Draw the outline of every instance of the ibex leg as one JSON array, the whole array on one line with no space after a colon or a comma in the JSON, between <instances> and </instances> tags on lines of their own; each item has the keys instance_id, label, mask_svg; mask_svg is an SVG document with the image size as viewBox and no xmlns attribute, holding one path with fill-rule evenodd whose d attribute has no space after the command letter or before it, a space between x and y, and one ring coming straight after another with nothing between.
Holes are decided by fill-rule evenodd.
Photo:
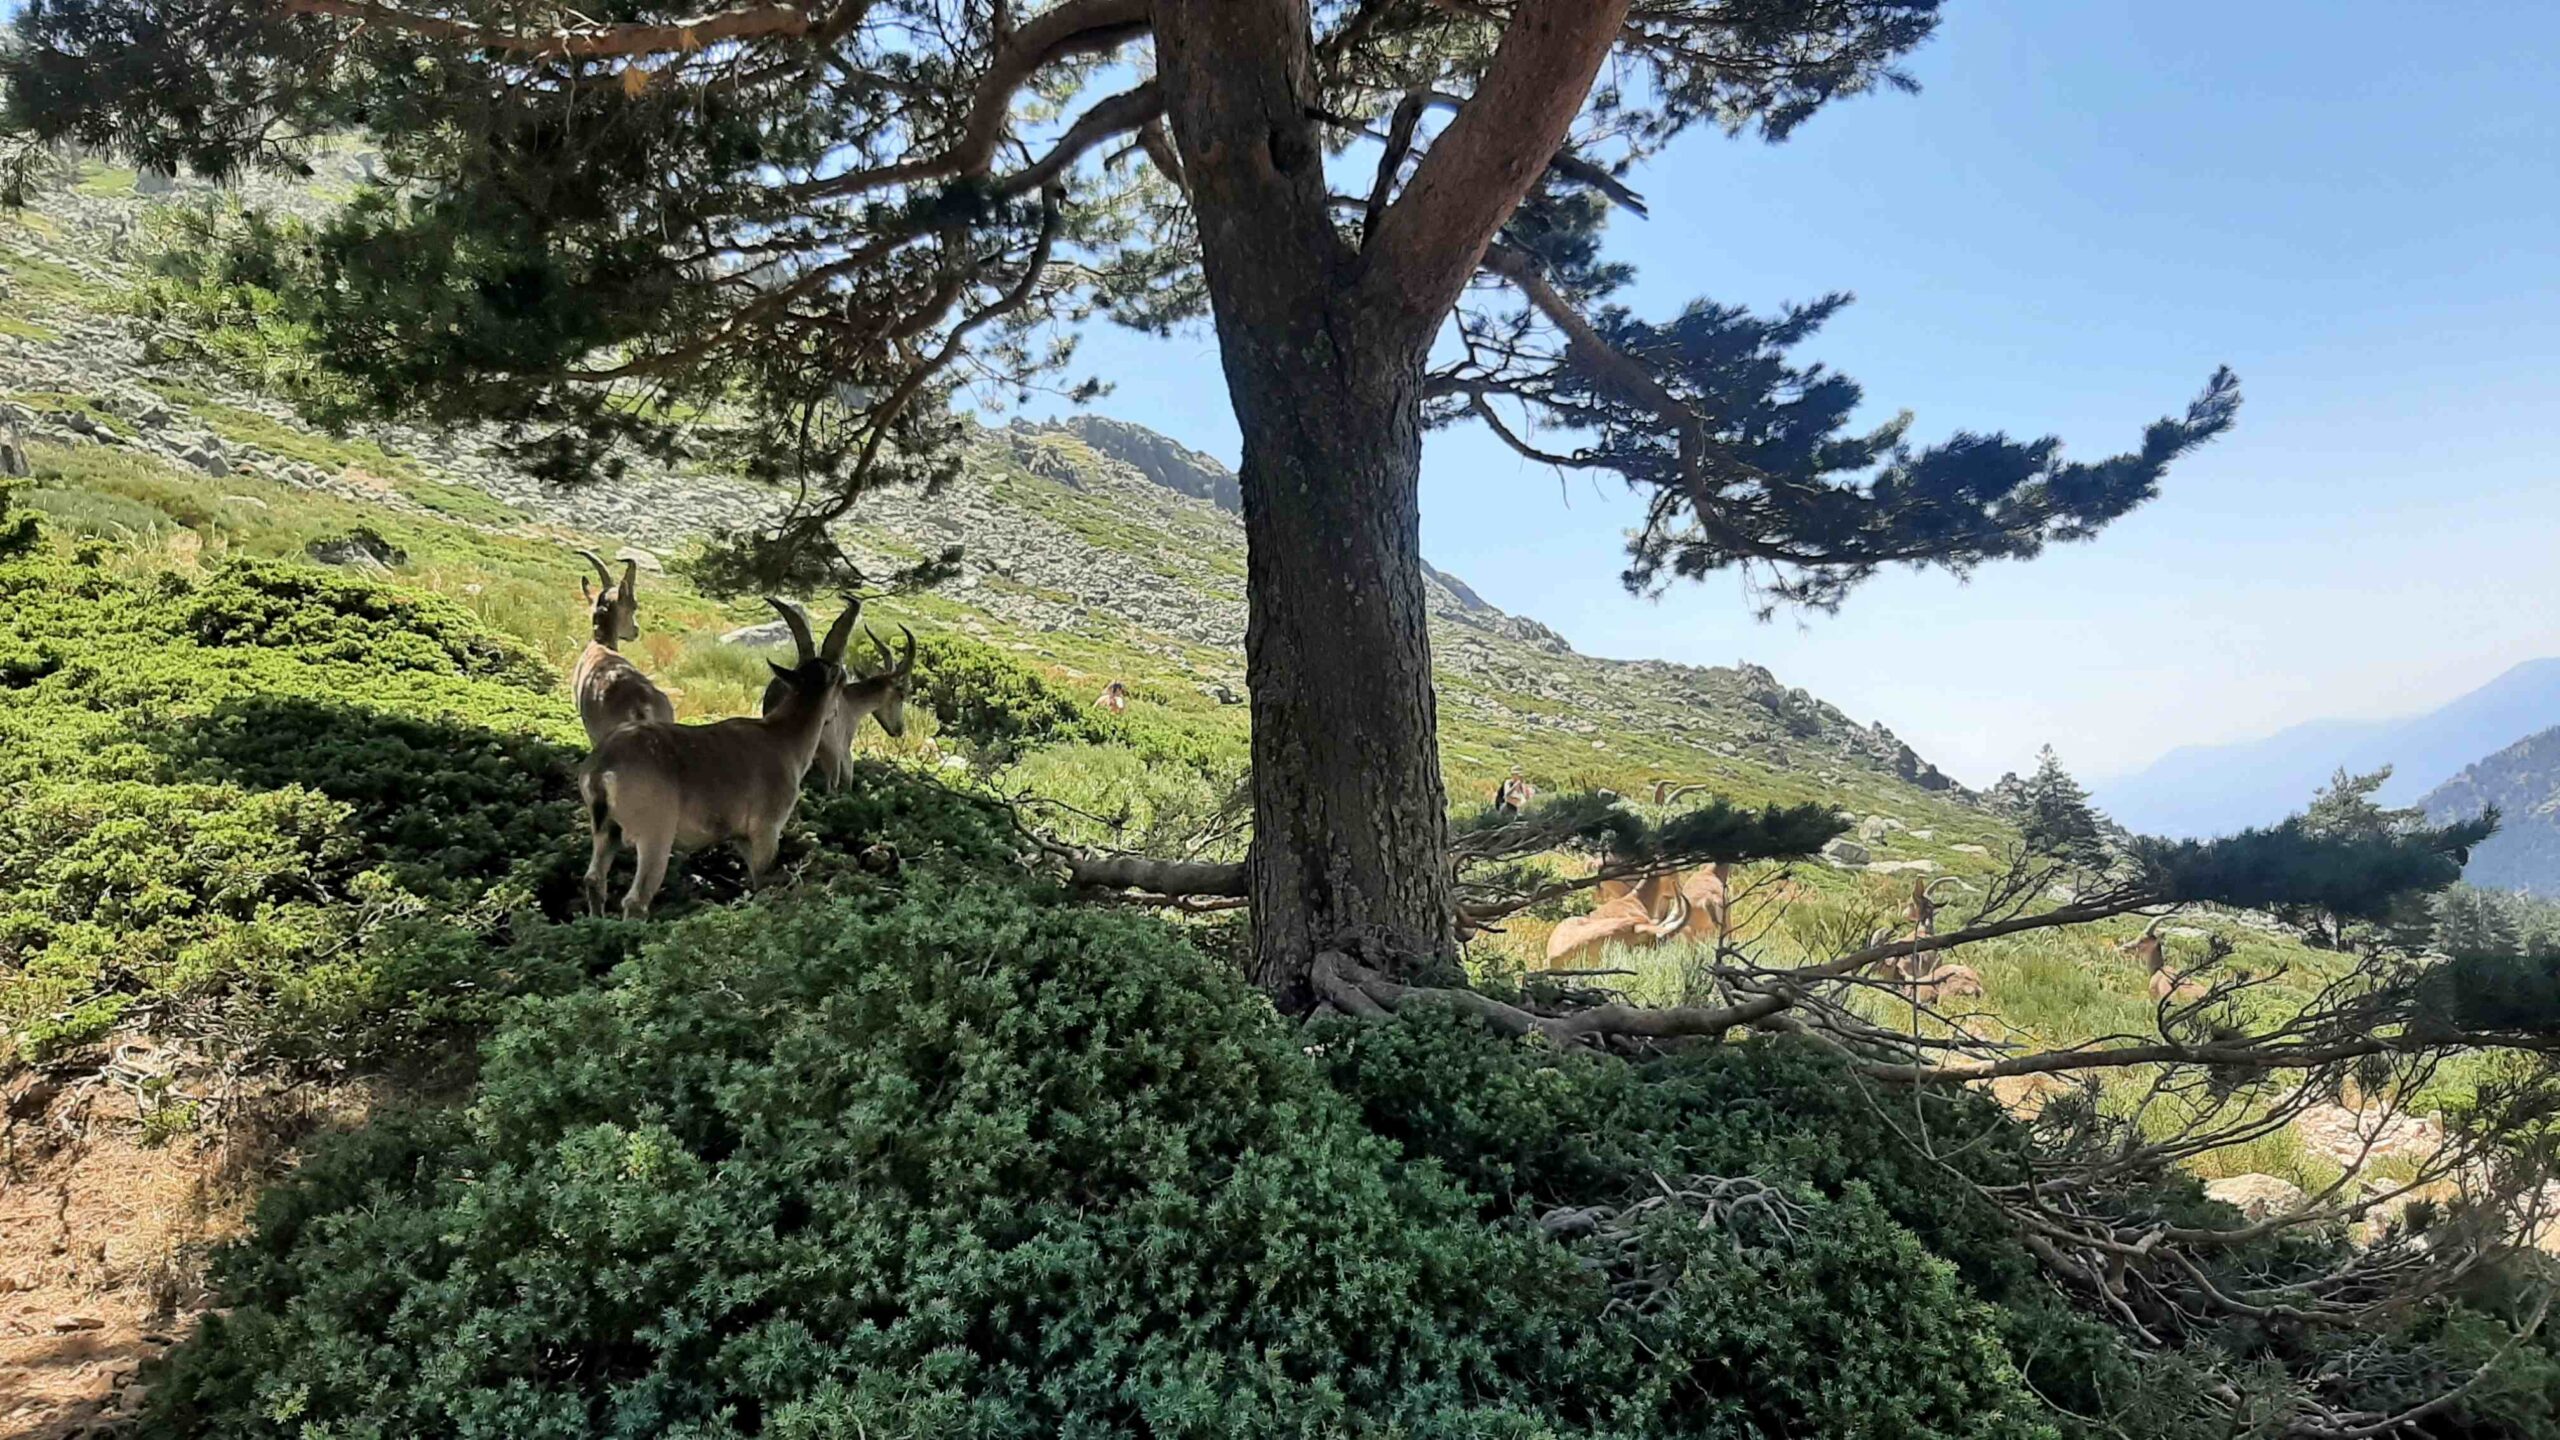
<instances>
[{"instance_id":1,"label":"ibex leg","mask_svg":"<svg viewBox=\"0 0 2560 1440\"><path fill-rule=\"evenodd\" d=\"M644 919L656 893L663 882L672 850L672 838L632 837L638 860L634 881L621 904L624 919Z\"/></svg>"},{"instance_id":2,"label":"ibex leg","mask_svg":"<svg viewBox=\"0 0 2560 1440\"><path fill-rule=\"evenodd\" d=\"M599 820L593 827L591 863L584 878L586 910L591 917L605 914L609 875L617 846L611 821Z\"/></svg>"}]
</instances>

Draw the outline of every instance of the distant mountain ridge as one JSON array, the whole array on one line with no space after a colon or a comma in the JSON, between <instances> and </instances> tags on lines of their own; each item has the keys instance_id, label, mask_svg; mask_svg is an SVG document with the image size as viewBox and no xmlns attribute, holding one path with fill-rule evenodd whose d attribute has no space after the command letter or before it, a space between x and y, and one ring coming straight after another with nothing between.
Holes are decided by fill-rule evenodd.
<instances>
[{"instance_id":1,"label":"distant mountain ridge","mask_svg":"<svg viewBox=\"0 0 2560 1440\"><path fill-rule=\"evenodd\" d=\"M2432 822L2466 818L2494 805L2501 813L2501 830L2473 852L2464 880L2481 888L2520 891L2547 897L2560 896L2560 727L2535 733L2475 762L2427 794L2421 804Z\"/></svg>"},{"instance_id":2,"label":"distant mountain ridge","mask_svg":"<svg viewBox=\"0 0 2560 1440\"><path fill-rule=\"evenodd\" d=\"M2225 745L2178 747L2136 773L2093 786L2097 802L2118 822L2137 832L2177 836L2217 834L2269 823L2300 810L2338 767L2363 774L2389 764L2394 776L2378 797L2386 803L2414 804L2474 762L2560 722L2560 657L2520 663L2487 684L2422 714L2383 720L2324 719L2307 722L2262 738Z\"/></svg>"}]
</instances>

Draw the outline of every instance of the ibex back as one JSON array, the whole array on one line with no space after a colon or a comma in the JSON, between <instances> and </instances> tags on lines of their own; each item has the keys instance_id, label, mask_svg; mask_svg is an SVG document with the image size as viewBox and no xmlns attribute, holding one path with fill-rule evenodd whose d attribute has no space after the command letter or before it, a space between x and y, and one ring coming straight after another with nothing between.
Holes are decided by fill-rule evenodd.
<instances>
[{"instance_id":1,"label":"ibex back","mask_svg":"<svg viewBox=\"0 0 2560 1440\"><path fill-rule=\"evenodd\" d=\"M636 562L625 559L622 579L615 583L602 559L592 551L579 552L594 568L602 589L591 591L583 575L580 586L590 605L592 634L574 669L571 684L580 717L593 746L622 726L637 721L673 722L674 709L668 696L615 648L619 642L639 636L636 620Z\"/></svg>"},{"instance_id":2,"label":"ibex back","mask_svg":"<svg viewBox=\"0 0 2560 1440\"><path fill-rule=\"evenodd\" d=\"M737 840L744 844L751 884L759 884L772 863L844 674L840 658L859 606L850 604L831 627L823 646L813 643L807 619L794 605L768 598L792 632L798 657L793 667L771 666L786 695L770 714L689 726L654 720L627 724L601 741L581 772L580 790L589 810L593 849L585 892L590 913L602 913L617 831L637 851L637 871L620 907L626 919L645 916L674 850Z\"/></svg>"}]
</instances>

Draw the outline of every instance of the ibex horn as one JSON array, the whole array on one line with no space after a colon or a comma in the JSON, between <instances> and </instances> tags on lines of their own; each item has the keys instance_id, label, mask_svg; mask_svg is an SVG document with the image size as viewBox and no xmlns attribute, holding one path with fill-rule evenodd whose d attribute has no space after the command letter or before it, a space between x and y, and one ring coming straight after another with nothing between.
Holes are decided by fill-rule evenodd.
<instances>
[{"instance_id":1,"label":"ibex horn","mask_svg":"<svg viewBox=\"0 0 2560 1440\"><path fill-rule=\"evenodd\" d=\"M598 582L609 589L614 583L608 567L601 557L591 550L582 549L575 552L588 560L595 570Z\"/></svg>"},{"instance_id":2,"label":"ibex horn","mask_svg":"<svg viewBox=\"0 0 2560 1440\"><path fill-rule=\"evenodd\" d=\"M912 671L916 648L916 641L911 630L901 623L900 627L903 637L903 657L893 657L889 649L876 633L866 629L864 633L878 652L883 665L888 668L882 673L889 675L904 676Z\"/></svg>"},{"instance_id":3,"label":"ibex horn","mask_svg":"<svg viewBox=\"0 0 2560 1440\"><path fill-rule=\"evenodd\" d=\"M849 636L862 607L862 601L857 597L851 600L832 624L819 654L821 658L831 663L841 663Z\"/></svg>"},{"instance_id":4,"label":"ibex horn","mask_svg":"<svg viewBox=\"0 0 2560 1440\"><path fill-rule=\"evenodd\" d=\"M1688 923L1690 907L1686 895L1676 889L1671 894L1669 912L1660 922L1646 927L1656 939L1663 939L1678 934Z\"/></svg>"},{"instance_id":5,"label":"ibex horn","mask_svg":"<svg viewBox=\"0 0 2560 1440\"><path fill-rule=\"evenodd\" d=\"M765 601L782 617L793 637L799 663L806 663L815 658L817 653L807 618L797 605L768 595Z\"/></svg>"},{"instance_id":6,"label":"ibex horn","mask_svg":"<svg viewBox=\"0 0 2560 1440\"><path fill-rule=\"evenodd\" d=\"M626 596L636 594L636 581L637 561L626 557L623 562L625 567L621 581L622 591Z\"/></svg>"}]
</instances>

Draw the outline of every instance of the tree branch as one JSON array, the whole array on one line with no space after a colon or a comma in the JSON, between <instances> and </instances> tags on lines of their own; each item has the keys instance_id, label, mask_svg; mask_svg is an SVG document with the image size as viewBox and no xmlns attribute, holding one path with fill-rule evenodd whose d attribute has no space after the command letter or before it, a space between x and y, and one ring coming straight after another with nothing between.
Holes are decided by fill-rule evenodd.
<instances>
[{"instance_id":1,"label":"tree branch","mask_svg":"<svg viewBox=\"0 0 2560 1440\"><path fill-rule=\"evenodd\" d=\"M1147 32L1152 7L1151 0L1070 0L1033 18L1008 36L976 88L968 121L947 159L960 174L988 174L1010 113L1013 96L1040 70L1062 59L1105 52Z\"/></svg>"},{"instance_id":2,"label":"tree branch","mask_svg":"<svg viewBox=\"0 0 2560 1440\"><path fill-rule=\"evenodd\" d=\"M1422 94L1408 94L1398 104L1394 112L1364 213L1363 234L1364 245L1376 237L1394 191L1395 183L1411 150L1414 134L1428 99Z\"/></svg>"},{"instance_id":3,"label":"tree branch","mask_svg":"<svg viewBox=\"0 0 2560 1440\"><path fill-rule=\"evenodd\" d=\"M470 22L411 11L369 0L277 0L282 13L355 20L409 34L533 58L608 58L697 51L713 43L806 36L815 26L810 13L795 6L767 5L708 14L690 20L653 24L587 24L539 34L502 30Z\"/></svg>"},{"instance_id":4,"label":"tree branch","mask_svg":"<svg viewBox=\"0 0 2560 1440\"><path fill-rule=\"evenodd\" d=\"M1238 862L1177 861L1138 855L1090 855L1077 852L1060 852L1072 880L1079 885L1142 890L1165 896L1200 896L1243 897L1248 894L1246 865Z\"/></svg>"},{"instance_id":5,"label":"tree branch","mask_svg":"<svg viewBox=\"0 0 2560 1440\"><path fill-rule=\"evenodd\" d=\"M1722 1007L1649 1007L1615 1004L1547 1016L1459 987L1412 987L1392 980L1342 955L1333 956L1335 980L1391 1011L1414 999L1446 1003L1513 1036L1540 1034L1563 1045L1611 1036L1644 1039L1714 1036L1739 1026L1782 1024L1781 1016L1801 1003L1801 988L1808 981L1845 978L1887 961L2022 932L2090 922L2129 912L2157 898L2129 894L1950 932L1871 945L1819 965L1770 974L1768 992L1749 1000ZM1932 1073L1930 1067L1903 1067L1924 1076Z\"/></svg>"},{"instance_id":6,"label":"tree branch","mask_svg":"<svg viewBox=\"0 0 2560 1440\"><path fill-rule=\"evenodd\" d=\"M1426 154L1410 182L1377 226L1366 283L1375 302L1393 308L1435 329L1477 268L1487 246L1558 153L1624 23L1630 0L1526 0L1516 9L1476 90Z\"/></svg>"}]
</instances>

